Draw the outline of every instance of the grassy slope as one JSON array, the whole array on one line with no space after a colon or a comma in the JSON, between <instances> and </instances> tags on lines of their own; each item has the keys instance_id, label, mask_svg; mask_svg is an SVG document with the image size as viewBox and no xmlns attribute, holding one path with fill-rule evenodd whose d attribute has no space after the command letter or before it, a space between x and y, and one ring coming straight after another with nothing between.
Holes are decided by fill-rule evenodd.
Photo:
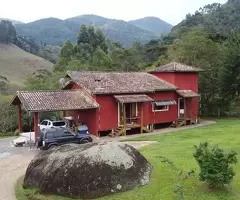
<instances>
[{"instance_id":1,"label":"grassy slope","mask_svg":"<svg viewBox=\"0 0 240 200\"><path fill-rule=\"evenodd\" d=\"M27 76L31 74L38 69L45 69L52 70L53 65L51 62L47 61L44 59L36 56L24 51L13 44L9 45L4 44L0 44L0 75L4 76L8 78L11 84L16 85L22 86Z\"/></svg>"},{"instance_id":2,"label":"grassy slope","mask_svg":"<svg viewBox=\"0 0 240 200\"><path fill-rule=\"evenodd\" d=\"M143 200L147 199L152 200L168 200L175 199L173 192L173 187L174 181L171 172L168 167L160 162L158 158L160 156L164 156L173 161L178 167L183 169L185 173L191 169L196 169L198 173L198 168L193 156L194 149L193 145L203 141L207 141L218 144L225 149L232 149L238 152L238 159L240 162L240 137L239 133L240 125L240 120L236 119L231 119L227 120L220 120L217 124L199 128L186 130L163 135L158 135L147 137L138 138L137 140L149 140L158 141L158 143L141 149L141 153L153 164L154 168L150 185L128 192L107 197L101 198L101 200L123 200L121 199L129 200L134 199ZM185 200L235 200L240 199L240 166L238 163L234 168L237 174L234 179L231 185L221 190L209 191L205 184L199 181L198 180L197 176L193 178L189 179L185 182ZM34 194L33 195L34 190L23 191L19 183L17 189L18 200L30 200L31 198L26 198L26 194L32 194L34 199L41 200L67 200L67 198L48 196L43 196L38 194Z\"/></svg>"}]
</instances>

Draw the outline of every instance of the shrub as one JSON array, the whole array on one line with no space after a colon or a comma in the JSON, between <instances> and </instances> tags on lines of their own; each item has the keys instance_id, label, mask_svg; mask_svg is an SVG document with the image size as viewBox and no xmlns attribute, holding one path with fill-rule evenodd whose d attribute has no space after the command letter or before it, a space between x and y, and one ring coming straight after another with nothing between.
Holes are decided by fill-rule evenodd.
<instances>
[{"instance_id":1,"label":"shrub","mask_svg":"<svg viewBox=\"0 0 240 200\"><path fill-rule=\"evenodd\" d=\"M196 151L194 154L194 156L200 168L200 170L199 177L200 181L205 181L209 186L213 187L224 186L224 184L229 184L232 180L235 174L231 165L237 163L237 156L236 158L237 153L234 151L224 152L224 150L219 148L217 144L213 146L208 144L210 143L206 142L204 143L200 143L200 145L199 146L195 146Z\"/></svg>"}]
</instances>

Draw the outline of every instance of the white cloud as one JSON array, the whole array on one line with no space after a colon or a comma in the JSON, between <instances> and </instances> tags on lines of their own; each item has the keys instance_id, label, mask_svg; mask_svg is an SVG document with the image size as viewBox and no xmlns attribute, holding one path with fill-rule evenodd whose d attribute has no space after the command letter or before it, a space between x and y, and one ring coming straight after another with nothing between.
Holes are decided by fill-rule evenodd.
<instances>
[{"instance_id":1,"label":"white cloud","mask_svg":"<svg viewBox=\"0 0 240 200\"><path fill-rule=\"evenodd\" d=\"M63 19L74 16L84 14L93 14L100 15L106 17L118 19L128 20L135 19L147 16L155 16L160 18L172 24L177 24L183 19L184 19L187 13L193 13L201 7L208 4L217 2L220 3L224 3L228 0L157 0L83 0L43 0L39 1L27 0L9 0L1 2L0 13L0 17L8 18L18 20L25 22L28 22L43 18L51 17L55 17Z\"/></svg>"}]
</instances>

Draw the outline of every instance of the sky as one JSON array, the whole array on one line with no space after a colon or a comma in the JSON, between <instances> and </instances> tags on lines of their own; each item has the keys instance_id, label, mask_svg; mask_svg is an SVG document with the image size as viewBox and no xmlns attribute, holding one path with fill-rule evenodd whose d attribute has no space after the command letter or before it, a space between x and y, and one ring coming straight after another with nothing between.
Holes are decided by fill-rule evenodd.
<instances>
[{"instance_id":1,"label":"sky","mask_svg":"<svg viewBox=\"0 0 240 200\"><path fill-rule=\"evenodd\" d=\"M167 22L173 25L175 25L182 21L188 13L193 13L201 7L208 4L215 3L224 3L228 0L37 0L5 0L1 2L0 11L0 17L5 18L21 21L27 23L38 19L52 17L63 19L80 15L85 14L93 14L98 15L109 18L117 19L121 19L126 21L140 18L148 16L153 16L158 17Z\"/></svg>"}]
</instances>

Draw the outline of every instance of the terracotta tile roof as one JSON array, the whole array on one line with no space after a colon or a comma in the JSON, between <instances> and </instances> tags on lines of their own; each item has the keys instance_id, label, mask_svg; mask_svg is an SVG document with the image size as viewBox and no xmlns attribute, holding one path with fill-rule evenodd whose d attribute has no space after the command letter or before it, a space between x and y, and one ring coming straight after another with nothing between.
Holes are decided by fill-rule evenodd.
<instances>
[{"instance_id":1,"label":"terracotta tile roof","mask_svg":"<svg viewBox=\"0 0 240 200\"><path fill-rule=\"evenodd\" d=\"M50 111L65 110L86 109L98 108L99 106L96 102L92 97L82 90L62 90L58 91L37 91L33 92L23 91L19 91L15 97L12 102L12 105L17 105L21 103L26 110L31 111Z\"/></svg>"},{"instance_id":2,"label":"terracotta tile roof","mask_svg":"<svg viewBox=\"0 0 240 200\"><path fill-rule=\"evenodd\" d=\"M198 72L203 71L202 69L198 68L197 68L183 64L175 62L171 62L171 63L157 67L153 70L151 71L154 72Z\"/></svg>"},{"instance_id":3,"label":"terracotta tile roof","mask_svg":"<svg viewBox=\"0 0 240 200\"><path fill-rule=\"evenodd\" d=\"M196 93L191 90L178 90L176 91L180 96L185 97L199 97L200 95Z\"/></svg>"},{"instance_id":4,"label":"terracotta tile roof","mask_svg":"<svg viewBox=\"0 0 240 200\"><path fill-rule=\"evenodd\" d=\"M68 72L68 76L75 82L79 85L83 87L90 92L96 94L111 94L134 93L140 93L147 92L162 91L177 90L176 86L173 85L146 72L122 72L124 73L116 72L83 72L71 71L73 72Z\"/></svg>"},{"instance_id":5,"label":"terracotta tile roof","mask_svg":"<svg viewBox=\"0 0 240 200\"><path fill-rule=\"evenodd\" d=\"M115 95L114 98L118 99L116 100L122 103L128 103L143 102L150 102L154 101L153 99L146 95L125 95L119 96L121 95Z\"/></svg>"}]
</instances>

